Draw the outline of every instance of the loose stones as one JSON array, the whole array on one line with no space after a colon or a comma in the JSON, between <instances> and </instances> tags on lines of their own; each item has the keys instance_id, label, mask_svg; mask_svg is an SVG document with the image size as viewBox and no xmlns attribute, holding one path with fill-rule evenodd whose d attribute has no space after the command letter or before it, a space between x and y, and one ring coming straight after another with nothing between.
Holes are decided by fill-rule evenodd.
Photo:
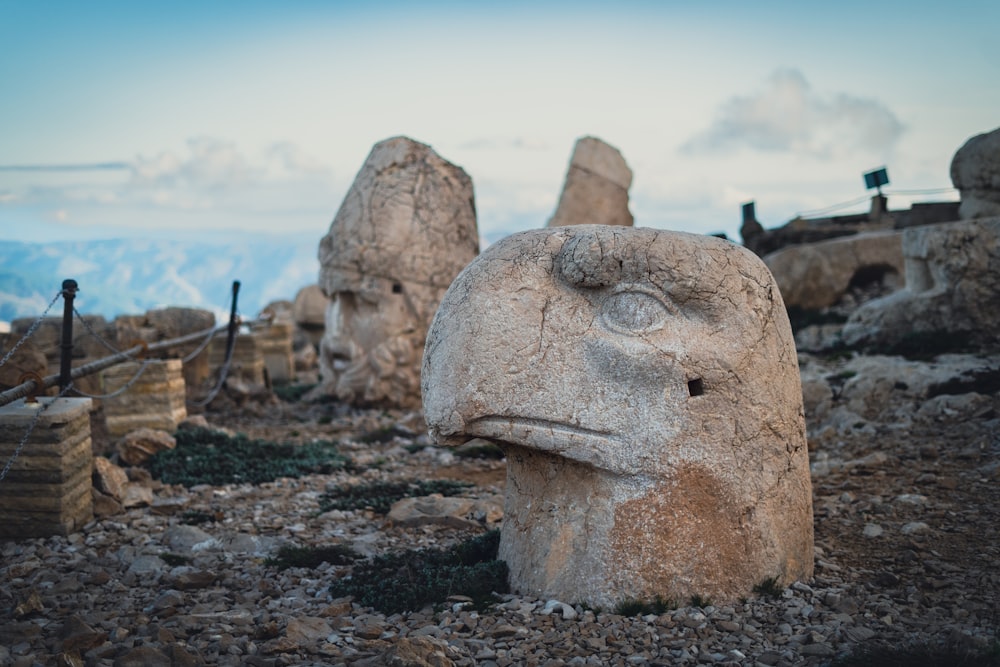
<instances>
[{"instance_id":1,"label":"loose stones","mask_svg":"<svg viewBox=\"0 0 1000 667\"><path fill-rule=\"evenodd\" d=\"M767 581L780 585L811 576L813 564L811 496L800 383L790 328L778 289L763 263L749 251L721 239L658 230L586 225L523 232L497 242L460 274L445 296L428 334L422 379L425 416L433 437L453 446L475 437L494 440L507 452L508 476L500 554L510 568L512 586L521 593L604 606L635 598L734 600Z\"/></svg>"}]
</instances>

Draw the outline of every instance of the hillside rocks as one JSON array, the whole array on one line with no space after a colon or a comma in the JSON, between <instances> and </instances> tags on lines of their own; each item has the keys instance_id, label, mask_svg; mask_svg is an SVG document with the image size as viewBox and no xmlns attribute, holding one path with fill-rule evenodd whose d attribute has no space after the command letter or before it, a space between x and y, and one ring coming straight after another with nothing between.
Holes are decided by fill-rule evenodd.
<instances>
[{"instance_id":1,"label":"hillside rocks","mask_svg":"<svg viewBox=\"0 0 1000 667\"><path fill-rule=\"evenodd\" d=\"M350 403L414 407L420 404L419 370L427 328L445 289L479 250L472 181L463 170L439 157L429 146L399 136L376 144L362 167L320 245L320 286L330 301L326 309L326 328L319 352L323 391Z\"/></svg>"},{"instance_id":2,"label":"hillside rocks","mask_svg":"<svg viewBox=\"0 0 1000 667\"><path fill-rule=\"evenodd\" d=\"M584 224L601 224L627 226L633 226L633 217L629 209L629 190L632 180L632 173L620 152L615 148L595 137L583 137L576 142L556 212L548 223L549 227Z\"/></svg>"},{"instance_id":3,"label":"hillside rocks","mask_svg":"<svg viewBox=\"0 0 1000 667\"><path fill-rule=\"evenodd\" d=\"M952 184L960 191L961 203L959 211L961 218L966 219L1000 216L1000 127L992 131L977 135L969 139L954 155L950 169Z\"/></svg>"},{"instance_id":4,"label":"hillside rocks","mask_svg":"<svg viewBox=\"0 0 1000 667\"><path fill-rule=\"evenodd\" d=\"M455 445L475 437L495 440L507 453L508 481L499 554L509 567L511 587L520 593L611 606L629 599L709 597L733 602L767 579L785 585L812 574L811 506L799 380L787 317L767 269L754 254L724 240L675 232L596 225L582 225L518 233L493 244L458 277L446 294L429 332L422 376L425 414L431 434L441 443Z\"/></svg>"},{"instance_id":5,"label":"hillside rocks","mask_svg":"<svg viewBox=\"0 0 1000 667\"><path fill-rule=\"evenodd\" d=\"M906 287L886 297L865 304L852 314L843 331L843 340L850 345L892 345L914 335L936 335L962 339L969 344L994 345L1000 342L1000 226L1000 216L910 229L903 232Z\"/></svg>"},{"instance_id":6,"label":"hillside rocks","mask_svg":"<svg viewBox=\"0 0 1000 667\"><path fill-rule=\"evenodd\" d=\"M790 246L765 256L764 261L774 276L786 306L807 309L823 309L837 304L852 287L880 281L889 291L902 287L904 267L901 231L886 231L861 234L809 244Z\"/></svg>"}]
</instances>

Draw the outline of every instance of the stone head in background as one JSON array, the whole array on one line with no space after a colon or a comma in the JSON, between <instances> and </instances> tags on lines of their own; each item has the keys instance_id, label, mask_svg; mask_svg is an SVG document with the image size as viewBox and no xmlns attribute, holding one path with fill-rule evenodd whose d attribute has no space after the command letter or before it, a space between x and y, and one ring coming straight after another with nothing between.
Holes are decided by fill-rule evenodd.
<instances>
[{"instance_id":1,"label":"stone head in background","mask_svg":"<svg viewBox=\"0 0 1000 667\"><path fill-rule=\"evenodd\" d=\"M632 173L621 154L617 149L594 137L585 137L578 140L575 146L561 196L555 213L548 223L549 227L584 224L600 224L624 226L633 226L633 217L628 207Z\"/></svg>"},{"instance_id":2,"label":"stone head in background","mask_svg":"<svg viewBox=\"0 0 1000 667\"><path fill-rule=\"evenodd\" d=\"M508 474L500 557L508 563L512 586L520 593L603 606L660 596L682 602L697 594L720 602L750 595L755 586L771 579L782 585L811 576L813 561L811 493L800 383L790 328L780 294L764 264L748 250L721 239L659 230L588 225L519 232L492 245L455 280L442 302L427 337L422 377L425 417L434 438L451 446L476 437L496 441L507 453Z\"/></svg>"},{"instance_id":3,"label":"stone head in background","mask_svg":"<svg viewBox=\"0 0 1000 667\"><path fill-rule=\"evenodd\" d=\"M951 165L951 177L954 187L960 191L961 201L959 212L961 219L969 219L1000 216L1000 127L990 132L977 135L969 139L954 155Z\"/></svg>"},{"instance_id":4,"label":"stone head in background","mask_svg":"<svg viewBox=\"0 0 1000 667\"><path fill-rule=\"evenodd\" d=\"M478 252L478 238L472 181L462 169L440 158L429 146L399 136L376 144L356 177L319 248L320 288L330 300L326 312L326 325L320 348L322 391L354 404L381 404L399 407L419 407L419 375L426 330L441 298L454 277Z\"/></svg>"}]
</instances>

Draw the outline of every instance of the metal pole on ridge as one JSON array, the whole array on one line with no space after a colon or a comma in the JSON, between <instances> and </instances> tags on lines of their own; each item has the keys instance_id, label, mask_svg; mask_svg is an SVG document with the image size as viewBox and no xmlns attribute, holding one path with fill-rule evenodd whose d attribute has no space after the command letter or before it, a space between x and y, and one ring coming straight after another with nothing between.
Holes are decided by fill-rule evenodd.
<instances>
[{"instance_id":1,"label":"metal pole on ridge","mask_svg":"<svg viewBox=\"0 0 1000 667\"><path fill-rule=\"evenodd\" d=\"M60 346L61 347L59 386L63 391L71 382L71 367L73 344L73 303L78 284L74 279L65 279L62 284L62 294L64 301L64 307Z\"/></svg>"},{"instance_id":2,"label":"metal pole on ridge","mask_svg":"<svg viewBox=\"0 0 1000 667\"><path fill-rule=\"evenodd\" d=\"M238 330L237 309L237 299L240 286L240 281L234 281L232 287L232 299L230 316L228 330L227 350L231 348L235 339Z\"/></svg>"}]
</instances>

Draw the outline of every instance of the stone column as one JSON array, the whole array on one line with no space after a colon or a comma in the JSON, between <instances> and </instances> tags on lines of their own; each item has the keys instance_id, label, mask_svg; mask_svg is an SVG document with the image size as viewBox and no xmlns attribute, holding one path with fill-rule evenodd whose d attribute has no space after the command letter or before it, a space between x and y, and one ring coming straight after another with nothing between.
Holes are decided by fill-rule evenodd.
<instances>
[{"instance_id":1,"label":"stone column","mask_svg":"<svg viewBox=\"0 0 1000 667\"><path fill-rule=\"evenodd\" d=\"M293 353L293 324L286 322L275 322L254 331L254 335L261 350L264 364L271 382L281 384L292 382L295 378L295 371Z\"/></svg>"},{"instance_id":2,"label":"stone column","mask_svg":"<svg viewBox=\"0 0 1000 667\"><path fill-rule=\"evenodd\" d=\"M49 406L40 415L27 441L0 484L0 538L16 539L68 534L77 530L93 518L92 491L92 452L89 413L92 403L89 398L42 398L36 404L19 400L0 408L0 465L7 465L36 414L44 406Z\"/></svg>"},{"instance_id":3,"label":"stone column","mask_svg":"<svg viewBox=\"0 0 1000 667\"><path fill-rule=\"evenodd\" d=\"M239 379L251 385L266 388L270 388L263 353L258 338L252 334L242 334L236 336L228 377ZM227 341L226 337L216 337L209 346L209 364L212 370L212 382L216 381L218 370L224 365Z\"/></svg>"},{"instance_id":4,"label":"stone column","mask_svg":"<svg viewBox=\"0 0 1000 667\"><path fill-rule=\"evenodd\" d=\"M150 428L173 432L187 416L185 383L183 375L183 365L180 359L149 360L144 371L130 388L116 397L102 399L107 430L110 436L119 437L140 428ZM102 392L111 394L134 378L143 362L129 362L114 366L102 373Z\"/></svg>"}]
</instances>

